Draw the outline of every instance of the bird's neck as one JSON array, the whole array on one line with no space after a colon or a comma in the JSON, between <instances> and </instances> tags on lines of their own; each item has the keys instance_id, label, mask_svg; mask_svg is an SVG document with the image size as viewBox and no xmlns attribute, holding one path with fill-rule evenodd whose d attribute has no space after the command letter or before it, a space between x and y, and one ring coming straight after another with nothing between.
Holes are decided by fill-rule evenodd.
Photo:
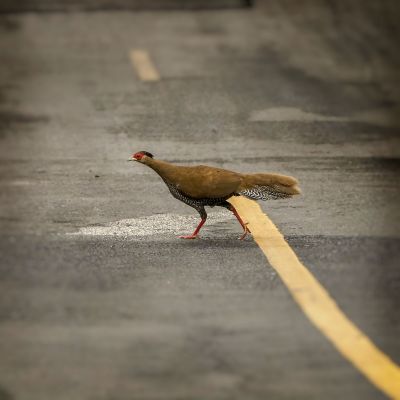
<instances>
[{"instance_id":1,"label":"bird's neck","mask_svg":"<svg viewBox=\"0 0 400 400\"><path fill-rule=\"evenodd\" d=\"M151 168L159 175L163 178L163 179L168 178L169 173L173 171L172 170L176 168L174 165L164 161L152 159L153 158L148 157L145 162L145 164Z\"/></svg>"}]
</instances>

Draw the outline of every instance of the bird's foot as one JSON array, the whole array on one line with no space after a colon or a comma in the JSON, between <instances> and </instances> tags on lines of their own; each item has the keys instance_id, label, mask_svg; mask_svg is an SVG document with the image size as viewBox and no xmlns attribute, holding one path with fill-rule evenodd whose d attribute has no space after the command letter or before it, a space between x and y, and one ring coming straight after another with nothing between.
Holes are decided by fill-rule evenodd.
<instances>
[{"instance_id":1,"label":"bird's foot","mask_svg":"<svg viewBox=\"0 0 400 400\"><path fill-rule=\"evenodd\" d=\"M249 232L250 233L251 233L247 226L247 222L244 227L244 231L242 235L243 236L241 236L237 239L242 240L243 240Z\"/></svg>"},{"instance_id":2,"label":"bird's foot","mask_svg":"<svg viewBox=\"0 0 400 400\"><path fill-rule=\"evenodd\" d=\"M199 237L196 235L182 235L178 237L181 239L195 239Z\"/></svg>"}]
</instances>

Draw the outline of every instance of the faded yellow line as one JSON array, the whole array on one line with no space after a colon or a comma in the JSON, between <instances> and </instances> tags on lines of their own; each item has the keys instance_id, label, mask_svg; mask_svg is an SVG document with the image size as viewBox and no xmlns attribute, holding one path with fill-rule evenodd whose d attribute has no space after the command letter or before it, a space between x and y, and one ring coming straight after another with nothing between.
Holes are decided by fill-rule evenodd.
<instances>
[{"instance_id":1,"label":"faded yellow line","mask_svg":"<svg viewBox=\"0 0 400 400\"><path fill-rule=\"evenodd\" d=\"M329 339L342 355L346 358L376 386L390 398L400 400L400 367L392 361L389 357L376 347L372 341L349 320L324 288L311 273L301 262L272 221L266 216L256 202L240 197L234 197L229 200L234 206L243 219L247 222L254 239L266 256L270 264L277 272L298 304L314 325Z\"/></svg>"},{"instance_id":2,"label":"faded yellow line","mask_svg":"<svg viewBox=\"0 0 400 400\"><path fill-rule=\"evenodd\" d=\"M160 80L160 76L150 57L148 52L144 50L140 49L130 50L129 56L133 66L139 77L143 81L156 81Z\"/></svg>"}]
</instances>

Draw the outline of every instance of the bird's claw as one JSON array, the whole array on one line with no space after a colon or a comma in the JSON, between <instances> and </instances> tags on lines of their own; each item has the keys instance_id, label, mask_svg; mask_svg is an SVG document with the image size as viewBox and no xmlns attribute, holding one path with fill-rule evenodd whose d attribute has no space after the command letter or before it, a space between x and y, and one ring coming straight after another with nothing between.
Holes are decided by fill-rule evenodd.
<instances>
[{"instance_id":1,"label":"bird's claw","mask_svg":"<svg viewBox=\"0 0 400 400\"><path fill-rule=\"evenodd\" d=\"M249 232L250 233L251 233L247 226L248 224L249 223L245 223L243 235L238 238L239 240L243 240Z\"/></svg>"},{"instance_id":2,"label":"bird's claw","mask_svg":"<svg viewBox=\"0 0 400 400\"><path fill-rule=\"evenodd\" d=\"M196 235L182 235L178 237L181 239L195 239L199 237Z\"/></svg>"}]
</instances>

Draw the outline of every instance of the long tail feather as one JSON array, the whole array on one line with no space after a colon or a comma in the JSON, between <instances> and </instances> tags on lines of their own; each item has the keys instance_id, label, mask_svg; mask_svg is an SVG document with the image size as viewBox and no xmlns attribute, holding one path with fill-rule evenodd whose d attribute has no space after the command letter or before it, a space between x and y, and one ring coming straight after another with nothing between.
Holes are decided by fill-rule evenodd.
<instances>
[{"instance_id":1,"label":"long tail feather","mask_svg":"<svg viewBox=\"0 0 400 400\"><path fill-rule=\"evenodd\" d=\"M259 200L270 200L287 198L301 193L300 188L298 186L298 181L294 178L289 176L276 174L246 174L238 191L239 194L252 199Z\"/></svg>"}]
</instances>

